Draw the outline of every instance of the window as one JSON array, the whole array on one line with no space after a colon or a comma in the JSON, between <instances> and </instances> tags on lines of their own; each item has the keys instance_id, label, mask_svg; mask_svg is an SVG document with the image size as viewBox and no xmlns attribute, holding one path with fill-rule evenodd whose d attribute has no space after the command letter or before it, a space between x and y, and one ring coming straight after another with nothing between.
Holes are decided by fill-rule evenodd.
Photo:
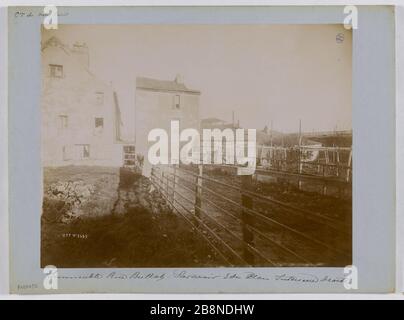
<instances>
[{"instance_id":1,"label":"window","mask_svg":"<svg viewBox=\"0 0 404 320\"><path fill-rule=\"evenodd\" d=\"M50 77L55 78L62 78L63 76L63 66L61 65L50 64L49 67L50 73Z\"/></svg>"},{"instance_id":2,"label":"window","mask_svg":"<svg viewBox=\"0 0 404 320\"><path fill-rule=\"evenodd\" d=\"M103 105L104 103L104 93L102 92L96 92L95 94L96 100L96 104L99 105Z\"/></svg>"},{"instance_id":3,"label":"window","mask_svg":"<svg viewBox=\"0 0 404 320\"><path fill-rule=\"evenodd\" d=\"M90 156L90 145L88 144L82 144L78 145L75 145L78 147L79 153L79 157L82 159L88 159Z\"/></svg>"},{"instance_id":4,"label":"window","mask_svg":"<svg viewBox=\"0 0 404 320\"><path fill-rule=\"evenodd\" d=\"M123 146L124 156L124 166L134 166L136 162L135 146L129 145L125 146Z\"/></svg>"},{"instance_id":5,"label":"window","mask_svg":"<svg viewBox=\"0 0 404 320\"><path fill-rule=\"evenodd\" d=\"M65 145L62 148L63 159L64 161L69 160L70 160L70 155L71 157L70 150L69 146Z\"/></svg>"},{"instance_id":6,"label":"window","mask_svg":"<svg viewBox=\"0 0 404 320\"><path fill-rule=\"evenodd\" d=\"M134 153L135 151L135 146L129 145L127 146L123 146L124 152L125 153Z\"/></svg>"},{"instance_id":7,"label":"window","mask_svg":"<svg viewBox=\"0 0 404 320\"><path fill-rule=\"evenodd\" d=\"M173 109L180 109L180 95L175 95L174 98L174 104Z\"/></svg>"},{"instance_id":8,"label":"window","mask_svg":"<svg viewBox=\"0 0 404 320\"><path fill-rule=\"evenodd\" d=\"M96 135L97 136L102 134L104 123L104 118L96 117L95 120L95 124L94 135Z\"/></svg>"},{"instance_id":9,"label":"window","mask_svg":"<svg viewBox=\"0 0 404 320\"><path fill-rule=\"evenodd\" d=\"M83 158L89 158L90 156L90 147L87 143L87 145L83 145Z\"/></svg>"},{"instance_id":10,"label":"window","mask_svg":"<svg viewBox=\"0 0 404 320\"><path fill-rule=\"evenodd\" d=\"M97 118L99 117L95 118L95 128L102 129L104 125L104 118Z\"/></svg>"},{"instance_id":11,"label":"window","mask_svg":"<svg viewBox=\"0 0 404 320\"><path fill-rule=\"evenodd\" d=\"M68 128L68 116L66 115L59 115L59 128L63 130L64 129Z\"/></svg>"}]
</instances>

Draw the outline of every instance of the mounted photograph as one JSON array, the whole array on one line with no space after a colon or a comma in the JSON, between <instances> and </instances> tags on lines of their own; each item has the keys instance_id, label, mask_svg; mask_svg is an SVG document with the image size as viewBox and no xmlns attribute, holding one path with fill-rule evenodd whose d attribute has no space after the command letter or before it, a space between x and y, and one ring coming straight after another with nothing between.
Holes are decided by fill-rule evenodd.
<instances>
[{"instance_id":1,"label":"mounted photograph","mask_svg":"<svg viewBox=\"0 0 404 320\"><path fill-rule=\"evenodd\" d=\"M112 25L60 24L57 29L41 29L41 89L40 96L42 195L40 262L42 268L51 265L61 268L205 268L228 267L344 267L352 264L352 187L353 165L352 130L352 33L341 24L132 24Z\"/></svg>"}]
</instances>

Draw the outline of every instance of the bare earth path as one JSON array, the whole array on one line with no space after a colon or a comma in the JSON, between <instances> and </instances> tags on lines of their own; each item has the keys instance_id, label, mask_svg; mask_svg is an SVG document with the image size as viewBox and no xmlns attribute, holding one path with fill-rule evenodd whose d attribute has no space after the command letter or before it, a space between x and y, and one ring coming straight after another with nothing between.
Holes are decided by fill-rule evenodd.
<instances>
[{"instance_id":1,"label":"bare earth path","mask_svg":"<svg viewBox=\"0 0 404 320\"><path fill-rule=\"evenodd\" d=\"M119 186L117 191L118 195L111 198L111 212L105 215L97 216L87 212L67 222L62 219L66 211L66 204L61 200L48 199L44 197L43 211L41 225L41 266L52 265L71 268L99 267L200 267L219 266L223 264L186 221L171 212L156 191L152 188L148 179L121 168L119 175ZM63 177L63 167L52 171L53 181ZM75 172L75 176L82 176L79 171L88 172L85 168L79 168L68 169ZM97 183L93 182L95 193L97 192ZM97 175L97 171L92 173L93 178ZM87 205L86 210L91 210Z\"/></svg>"}]
</instances>

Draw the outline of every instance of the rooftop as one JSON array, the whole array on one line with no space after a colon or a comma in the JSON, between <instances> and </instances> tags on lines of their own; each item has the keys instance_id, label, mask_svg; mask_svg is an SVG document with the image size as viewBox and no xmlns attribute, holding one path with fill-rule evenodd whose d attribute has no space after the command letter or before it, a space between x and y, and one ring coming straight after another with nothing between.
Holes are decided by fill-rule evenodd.
<instances>
[{"instance_id":1,"label":"rooftop","mask_svg":"<svg viewBox=\"0 0 404 320\"><path fill-rule=\"evenodd\" d=\"M209 124L223 123L227 122L223 120L216 118L212 117L210 118L206 118L201 120L202 123Z\"/></svg>"},{"instance_id":2,"label":"rooftop","mask_svg":"<svg viewBox=\"0 0 404 320\"><path fill-rule=\"evenodd\" d=\"M200 91L190 89L186 87L184 83L180 82L177 80L161 80L143 77L136 77L136 88L141 89L157 91L180 92L190 93L195 94L200 94Z\"/></svg>"}]
</instances>

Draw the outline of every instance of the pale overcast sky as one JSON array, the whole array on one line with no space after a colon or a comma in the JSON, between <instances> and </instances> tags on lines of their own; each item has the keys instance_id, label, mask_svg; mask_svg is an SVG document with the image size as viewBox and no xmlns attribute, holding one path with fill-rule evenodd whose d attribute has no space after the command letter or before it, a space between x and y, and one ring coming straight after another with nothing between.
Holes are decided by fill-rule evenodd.
<instances>
[{"instance_id":1,"label":"pale overcast sky","mask_svg":"<svg viewBox=\"0 0 404 320\"><path fill-rule=\"evenodd\" d=\"M124 133L133 135L133 124L127 119L134 119L134 92L136 76L142 76L167 80L174 79L176 74L181 74L187 87L202 91L200 105L201 118L216 117L231 121L232 109L243 127L261 129L272 121L275 130L286 132L297 131L301 118L303 131L334 130L351 129L352 65L352 34L341 25L84 25L60 25L58 30L43 31L43 41L54 35L69 46L76 41L86 42L90 50L90 70L107 83L111 82L117 92L125 123ZM343 34L344 38L342 42L335 39L338 34Z\"/></svg>"}]
</instances>

